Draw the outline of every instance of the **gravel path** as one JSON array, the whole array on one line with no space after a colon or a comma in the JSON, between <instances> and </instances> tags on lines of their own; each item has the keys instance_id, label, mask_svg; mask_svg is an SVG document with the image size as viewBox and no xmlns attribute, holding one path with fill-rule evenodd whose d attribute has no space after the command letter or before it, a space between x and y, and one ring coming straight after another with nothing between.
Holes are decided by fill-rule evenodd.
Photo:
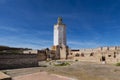
<instances>
[{"instance_id":1,"label":"gravel path","mask_svg":"<svg viewBox=\"0 0 120 80\"><path fill-rule=\"evenodd\" d=\"M65 76L76 79L77 80L120 80L120 67L119 67L112 65L106 65L93 63L87 62L76 62L71 65L69 66L56 66L42 67L26 68L21 69L5 70L3 71L5 72L9 75L13 77L25 76L25 75L29 74L29 78L30 76L30 74L36 73L34 74L38 73L42 75L40 72L49 72L46 74L57 74L63 76ZM44 74L45 75L46 75L47 78L48 76L49 75ZM40 79L34 79L37 80L42 80ZM50 78L47 80L51 80ZM25 79L28 80L30 79ZM32 80L34 80L33 78ZM44 78L43 80L45 80Z\"/></svg>"}]
</instances>

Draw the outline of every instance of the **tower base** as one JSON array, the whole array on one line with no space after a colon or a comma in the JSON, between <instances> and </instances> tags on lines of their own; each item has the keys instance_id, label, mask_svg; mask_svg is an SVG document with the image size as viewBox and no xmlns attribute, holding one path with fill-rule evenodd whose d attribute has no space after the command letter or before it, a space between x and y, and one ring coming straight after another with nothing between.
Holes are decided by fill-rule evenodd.
<instances>
[{"instance_id":1,"label":"tower base","mask_svg":"<svg viewBox=\"0 0 120 80\"><path fill-rule=\"evenodd\" d=\"M68 46L62 45L58 45L56 46L52 46L52 50L56 51L55 52L54 55L55 53L55 58L58 59L63 59L61 60L66 59L67 59L68 51Z\"/></svg>"}]
</instances>

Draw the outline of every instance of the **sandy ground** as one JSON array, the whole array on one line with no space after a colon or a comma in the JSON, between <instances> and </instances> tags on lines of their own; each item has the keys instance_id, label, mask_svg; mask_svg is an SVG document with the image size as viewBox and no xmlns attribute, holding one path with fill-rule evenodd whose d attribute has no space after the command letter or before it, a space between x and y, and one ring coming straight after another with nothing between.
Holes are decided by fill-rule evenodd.
<instances>
[{"instance_id":1,"label":"sandy ground","mask_svg":"<svg viewBox=\"0 0 120 80\"><path fill-rule=\"evenodd\" d=\"M54 74L49 74L46 72L36 72L38 73L34 73L20 76L14 77L13 76L13 80L74 80L74 79L62 76Z\"/></svg>"},{"instance_id":2,"label":"sandy ground","mask_svg":"<svg viewBox=\"0 0 120 80\"><path fill-rule=\"evenodd\" d=\"M120 67L114 66L115 65L110 65L104 64L106 65L101 64L86 62L76 62L71 65L69 66L56 66L42 67L26 68L20 69L6 70L2 71L5 72L9 75L12 76L14 80L64 80L64 79L67 80L120 80ZM59 76L59 77L54 74L60 75L62 76ZM66 78L68 77L71 79ZM65 76L67 77L62 77ZM28 78L29 76L29 79Z\"/></svg>"}]
</instances>

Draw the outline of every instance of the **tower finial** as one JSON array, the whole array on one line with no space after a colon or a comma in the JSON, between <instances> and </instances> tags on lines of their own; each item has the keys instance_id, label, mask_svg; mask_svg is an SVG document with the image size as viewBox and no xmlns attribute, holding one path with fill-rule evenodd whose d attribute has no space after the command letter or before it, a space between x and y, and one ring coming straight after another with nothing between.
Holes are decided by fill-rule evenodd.
<instances>
[{"instance_id":1,"label":"tower finial","mask_svg":"<svg viewBox=\"0 0 120 80\"><path fill-rule=\"evenodd\" d=\"M58 17L58 24L62 24L62 17Z\"/></svg>"}]
</instances>

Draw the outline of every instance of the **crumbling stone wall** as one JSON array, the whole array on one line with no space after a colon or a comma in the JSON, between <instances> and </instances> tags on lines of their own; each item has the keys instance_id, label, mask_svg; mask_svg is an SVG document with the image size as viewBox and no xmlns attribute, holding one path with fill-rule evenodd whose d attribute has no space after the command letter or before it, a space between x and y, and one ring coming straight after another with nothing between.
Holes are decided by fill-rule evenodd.
<instances>
[{"instance_id":1,"label":"crumbling stone wall","mask_svg":"<svg viewBox=\"0 0 120 80\"><path fill-rule=\"evenodd\" d=\"M38 61L44 60L46 59L44 58L39 58L39 60L38 59L38 55L36 54L0 54L0 69L6 69L19 68L33 67L39 66L38 65Z\"/></svg>"},{"instance_id":2,"label":"crumbling stone wall","mask_svg":"<svg viewBox=\"0 0 120 80\"><path fill-rule=\"evenodd\" d=\"M119 46L116 46L112 47L101 47L93 49L81 49L77 51L73 50L72 49L70 53L72 54L70 55L74 57L71 59L83 61L94 62L98 62L96 63L101 62L101 57L104 56L106 61L106 63L115 63L120 62L120 47Z\"/></svg>"}]
</instances>

